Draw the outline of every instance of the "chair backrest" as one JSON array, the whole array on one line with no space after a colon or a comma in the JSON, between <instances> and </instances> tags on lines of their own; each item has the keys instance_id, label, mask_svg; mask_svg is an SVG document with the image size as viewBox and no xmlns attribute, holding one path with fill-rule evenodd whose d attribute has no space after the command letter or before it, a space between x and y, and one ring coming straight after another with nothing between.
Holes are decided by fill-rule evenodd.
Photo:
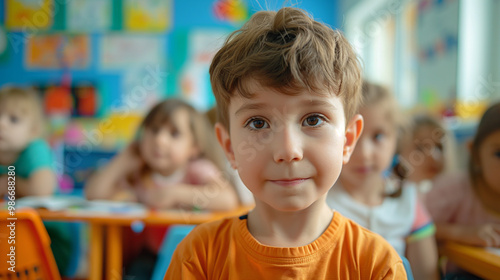
<instances>
[{"instance_id":1,"label":"chair backrest","mask_svg":"<svg viewBox=\"0 0 500 280\"><path fill-rule=\"evenodd\" d=\"M404 267L407 275L407 279L410 280L414 280L410 264L407 258L403 256L400 256L403 262Z\"/></svg>"},{"instance_id":2,"label":"chair backrest","mask_svg":"<svg viewBox=\"0 0 500 280\"><path fill-rule=\"evenodd\" d=\"M55 260L50 247L50 239L40 217L37 212L32 209L25 209L16 211L15 215L11 216L7 210L0 210L0 253L0 279L21 279L60 280L60 277Z\"/></svg>"},{"instance_id":3,"label":"chair backrest","mask_svg":"<svg viewBox=\"0 0 500 280\"><path fill-rule=\"evenodd\" d=\"M163 280L171 260L173 254L177 246L189 233L196 225L173 225L169 227L162 243L158 257L155 266L152 279L155 280Z\"/></svg>"}]
</instances>

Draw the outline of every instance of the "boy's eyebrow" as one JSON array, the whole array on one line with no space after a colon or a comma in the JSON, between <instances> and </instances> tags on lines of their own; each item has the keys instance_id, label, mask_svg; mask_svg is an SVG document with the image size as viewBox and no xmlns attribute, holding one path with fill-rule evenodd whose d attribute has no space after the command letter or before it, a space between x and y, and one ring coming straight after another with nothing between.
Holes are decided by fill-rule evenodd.
<instances>
[{"instance_id":1,"label":"boy's eyebrow","mask_svg":"<svg viewBox=\"0 0 500 280\"><path fill-rule=\"evenodd\" d=\"M264 103L246 103L238 109L235 113L235 115L241 114L242 112L250 110L256 110L261 109L266 107L266 104Z\"/></svg>"},{"instance_id":2,"label":"boy's eyebrow","mask_svg":"<svg viewBox=\"0 0 500 280\"><path fill-rule=\"evenodd\" d=\"M301 105L306 107L309 106L317 107L320 106L324 106L332 108L333 110L337 110L338 108L333 104L323 100L314 99L310 100L306 100L302 102L301 101ZM252 110L257 110L265 108L267 105L264 103L246 103L238 109L235 113L236 116L240 114L245 111Z\"/></svg>"},{"instance_id":3,"label":"boy's eyebrow","mask_svg":"<svg viewBox=\"0 0 500 280\"><path fill-rule=\"evenodd\" d=\"M338 109L335 105L329 102L323 100L315 99L311 99L313 100L308 100L303 102L303 105L306 106L325 106L330 107L335 110Z\"/></svg>"}]
</instances>

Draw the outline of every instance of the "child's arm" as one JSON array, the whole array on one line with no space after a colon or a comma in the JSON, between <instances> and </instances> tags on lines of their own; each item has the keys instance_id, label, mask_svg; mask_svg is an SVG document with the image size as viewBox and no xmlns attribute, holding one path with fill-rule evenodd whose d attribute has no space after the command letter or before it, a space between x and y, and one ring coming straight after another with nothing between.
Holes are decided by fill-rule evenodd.
<instances>
[{"instance_id":1,"label":"child's arm","mask_svg":"<svg viewBox=\"0 0 500 280\"><path fill-rule=\"evenodd\" d=\"M25 179L16 176L15 185L15 191L17 197L31 196L40 196L51 195L54 193L56 184L56 179L55 175L52 170L44 168L37 170L30 174L29 178Z\"/></svg>"},{"instance_id":2,"label":"child's arm","mask_svg":"<svg viewBox=\"0 0 500 280\"><path fill-rule=\"evenodd\" d=\"M144 193L139 194L143 197L143 202L150 207L163 209L172 208L199 209L220 211L231 210L238 206L239 202L235 189L216 167L210 162L206 160L200 160L190 166L187 171L188 177L194 180L197 184L186 183L182 183L175 186L164 188L151 188L141 189Z\"/></svg>"},{"instance_id":3,"label":"child's arm","mask_svg":"<svg viewBox=\"0 0 500 280\"><path fill-rule=\"evenodd\" d=\"M500 224L484 224L480 226L475 226L456 224L440 223L436 223L436 237L438 241L452 241L465 244L476 246L487 246L500 247Z\"/></svg>"},{"instance_id":4,"label":"child's arm","mask_svg":"<svg viewBox=\"0 0 500 280\"><path fill-rule=\"evenodd\" d=\"M179 207L189 209L196 209L222 211L232 210L238 206L238 199L236 193L231 185L226 181L220 179L217 183L215 181L205 185L194 185L184 184L171 188L157 189L157 193L149 195L148 202L145 203L155 208L170 208Z\"/></svg>"},{"instance_id":5,"label":"child's arm","mask_svg":"<svg viewBox=\"0 0 500 280\"><path fill-rule=\"evenodd\" d=\"M110 199L120 192L119 184L120 180L124 180L128 175L142 168L143 162L139 155L138 148L136 143L133 143L124 150L113 158L108 165L97 171L90 177L85 186L85 192L88 199Z\"/></svg>"},{"instance_id":6,"label":"child's arm","mask_svg":"<svg viewBox=\"0 0 500 280\"><path fill-rule=\"evenodd\" d=\"M431 235L419 240L408 242L406 252L406 256L409 261L411 265L412 271L415 279L419 280L420 279L424 280L431 279L440 279L439 271L438 266L438 253L435 239L433 234Z\"/></svg>"}]
</instances>

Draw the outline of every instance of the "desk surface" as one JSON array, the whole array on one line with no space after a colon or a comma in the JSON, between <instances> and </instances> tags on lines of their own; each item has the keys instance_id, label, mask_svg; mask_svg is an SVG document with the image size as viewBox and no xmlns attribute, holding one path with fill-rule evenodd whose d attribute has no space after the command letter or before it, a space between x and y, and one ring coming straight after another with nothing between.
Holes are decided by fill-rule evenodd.
<instances>
[{"instance_id":1,"label":"desk surface","mask_svg":"<svg viewBox=\"0 0 500 280\"><path fill-rule=\"evenodd\" d=\"M132 222L139 221L148 224L198 224L222 218L244 214L253 208L249 206L242 206L233 211L223 212L195 212L179 210L163 211L156 211L152 210L144 213L134 213L130 214L122 213L107 213L89 212L78 210L71 210L53 211L45 209L39 209L37 210L43 220L76 221L85 221L99 224L116 225L128 225Z\"/></svg>"},{"instance_id":2,"label":"desk surface","mask_svg":"<svg viewBox=\"0 0 500 280\"><path fill-rule=\"evenodd\" d=\"M485 249L485 248L469 246L450 242L443 245L442 249L444 254L452 261L464 269L481 277L488 279L498 279L500 272L500 255L495 254Z\"/></svg>"},{"instance_id":3,"label":"desk surface","mask_svg":"<svg viewBox=\"0 0 500 280\"><path fill-rule=\"evenodd\" d=\"M119 212L120 213L91 211L83 209L71 209L59 211L55 211L43 209L38 209L38 212L43 220L70 221L82 221L90 224L90 238L89 269L89 279L94 280L98 280L102 279L103 271L103 267L105 272L105 279L122 279L122 272L123 268L122 259L122 235L121 226L129 226L135 222L141 222L147 225L158 224L164 225L179 224L198 224L226 217L235 216L246 213L254 207L243 206L232 211L224 212L195 212L175 210L169 211L161 211L147 210L133 213ZM106 262L103 262L103 255L106 255ZM104 243L103 235L107 236ZM107 253L103 254L105 250Z\"/></svg>"}]
</instances>

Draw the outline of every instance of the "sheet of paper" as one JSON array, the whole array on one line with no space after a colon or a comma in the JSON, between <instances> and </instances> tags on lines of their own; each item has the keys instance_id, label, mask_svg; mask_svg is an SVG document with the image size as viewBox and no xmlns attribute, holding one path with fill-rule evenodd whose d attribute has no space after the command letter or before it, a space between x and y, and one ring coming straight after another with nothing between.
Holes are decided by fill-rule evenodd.
<instances>
[{"instance_id":1,"label":"sheet of paper","mask_svg":"<svg viewBox=\"0 0 500 280\"><path fill-rule=\"evenodd\" d=\"M45 208L53 211L57 211L71 208L72 207L80 207L84 206L88 201L81 197L69 196L42 196L44 197L36 196L29 196L25 197L16 199L16 209L29 208Z\"/></svg>"},{"instance_id":2,"label":"sheet of paper","mask_svg":"<svg viewBox=\"0 0 500 280\"><path fill-rule=\"evenodd\" d=\"M487 247L486 250L491 253L496 254L494 255L500 256L500 248L492 247Z\"/></svg>"}]
</instances>

